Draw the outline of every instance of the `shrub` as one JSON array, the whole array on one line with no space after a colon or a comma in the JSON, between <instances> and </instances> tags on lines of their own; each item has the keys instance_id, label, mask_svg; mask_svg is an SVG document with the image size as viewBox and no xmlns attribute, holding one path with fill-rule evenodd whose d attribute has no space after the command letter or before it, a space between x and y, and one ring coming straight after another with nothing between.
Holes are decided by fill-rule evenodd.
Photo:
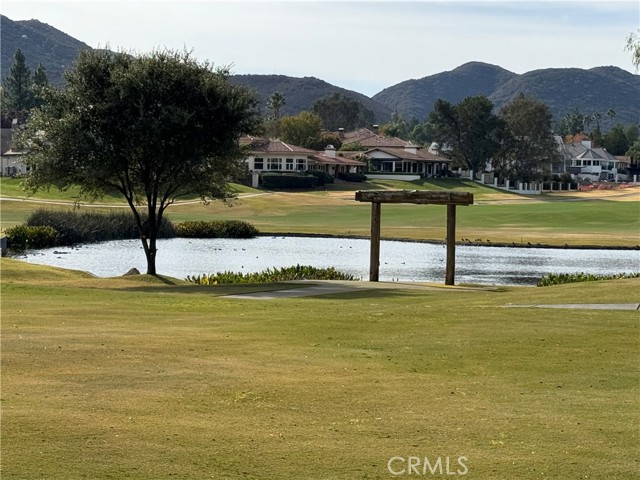
<instances>
[{"instance_id":1,"label":"shrub","mask_svg":"<svg viewBox=\"0 0 640 480\"><path fill-rule=\"evenodd\" d=\"M200 285L236 284L259 283L271 283L295 280L356 280L354 276L338 271L334 267L326 268L318 268L310 266L305 266L297 265L295 266L269 269L256 273L246 273L225 271L212 274L206 274L194 276L187 276L186 281Z\"/></svg>"},{"instance_id":2,"label":"shrub","mask_svg":"<svg viewBox=\"0 0 640 480\"><path fill-rule=\"evenodd\" d=\"M318 180L317 186L322 186L326 184L330 184L334 183L334 179L331 175L326 172L319 170L309 170L307 173L317 178Z\"/></svg>"},{"instance_id":3,"label":"shrub","mask_svg":"<svg viewBox=\"0 0 640 480\"><path fill-rule=\"evenodd\" d=\"M49 226L58 231L60 236L58 245L70 245L76 243L83 243L122 239L132 239L139 238L139 233L133 215L129 210L124 211L113 211L108 213L67 211L56 211L44 209L39 209L32 213L24 223L29 226ZM175 236L174 228L170 221L165 217L162 223L158 238L169 238Z\"/></svg>"},{"instance_id":4,"label":"shrub","mask_svg":"<svg viewBox=\"0 0 640 480\"><path fill-rule=\"evenodd\" d=\"M8 229L6 232L8 247L17 250L21 250L35 248L47 248L59 245L60 234L55 228L48 226L35 226L19 225Z\"/></svg>"},{"instance_id":5,"label":"shrub","mask_svg":"<svg viewBox=\"0 0 640 480\"><path fill-rule=\"evenodd\" d=\"M266 173L262 175L262 183L264 188L278 189L312 188L318 185L318 179L314 176L310 175L292 174Z\"/></svg>"},{"instance_id":6,"label":"shrub","mask_svg":"<svg viewBox=\"0 0 640 480\"><path fill-rule=\"evenodd\" d=\"M337 177L345 181L352 182L363 182L367 180L367 177L363 174L359 173L339 172Z\"/></svg>"},{"instance_id":7,"label":"shrub","mask_svg":"<svg viewBox=\"0 0 640 480\"><path fill-rule=\"evenodd\" d=\"M259 232L253 225L247 222L236 220L215 220L213 221L189 221L178 224L174 227L176 235L180 237L191 238L254 238Z\"/></svg>"},{"instance_id":8,"label":"shrub","mask_svg":"<svg viewBox=\"0 0 640 480\"><path fill-rule=\"evenodd\" d=\"M640 278L640 273L624 273L612 275L598 275L583 273L574 274L546 274L536 285L540 287L572 283L606 280L629 278Z\"/></svg>"}]
</instances>

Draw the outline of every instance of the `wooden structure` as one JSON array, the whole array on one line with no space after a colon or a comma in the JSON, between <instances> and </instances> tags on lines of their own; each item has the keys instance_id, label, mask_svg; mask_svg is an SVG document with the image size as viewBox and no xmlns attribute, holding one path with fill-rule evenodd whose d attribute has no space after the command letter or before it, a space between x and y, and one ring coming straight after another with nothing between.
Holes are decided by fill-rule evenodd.
<instances>
[{"instance_id":1,"label":"wooden structure","mask_svg":"<svg viewBox=\"0 0 640 480\"><path fill-rule=\"evenodd\" d=\"M354 195L356 201L372 203L371 226L370 276L369 280L376 283L379 279L381 208L381 203L408 203L428 205L447 205L447 235L446 242L447 252L445 285L454 285L455 269L455 240L456 206L467 206L473 204L473 194L466 192L456 192L417 190L410 191L406 190L358 191Z\"/></svg>"}]
</instances>

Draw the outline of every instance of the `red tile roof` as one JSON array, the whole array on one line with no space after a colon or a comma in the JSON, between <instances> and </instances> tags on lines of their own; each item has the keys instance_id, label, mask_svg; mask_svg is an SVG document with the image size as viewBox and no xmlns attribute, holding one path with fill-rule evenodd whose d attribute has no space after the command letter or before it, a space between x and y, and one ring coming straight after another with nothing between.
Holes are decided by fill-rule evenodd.
<instances>
[{"instance_id":1,"label":"red tile roof","mask_svg":"<svg viewBox=\"0 0 640 480\"><path fill-rule=\"evenodd\" d=\"M394 137L386 137L378 134L366 128L362 128L352 132L346 132L341 138L343 144L358 143L367 148L372 148L380 146L397 147L404 147L410 142Z\"/></svg>"},{"instance_id":2,"label":"red tile roof","mask_svg":"<svg viewBox=\"0 0 640 480\"><path fill-rule=\"evenodd\" d=\"M294 153L310 155L317 153L313 150L293 145L290 145L279 140L276 140L245 136L240 139L240 143L243 145L249 145L252 152L261 153Z\"/></svg>"},{"instance_id":3,"label":"red tile roof","mask_svg":"<svg viewBox=\"0 0 640 480\"><path fill-rule=\"evenodd\" d=\"M311 157L311 158L320 164L342 165L357 166L365 166L366 163L350 158L340 156L332 157L322 154L317 154Z\"/></svg>"},{"instance_id":4,"label":"red tile roof","mask_svg":"<svg viewBox=\"0 0 640 480\"><path fill-rule=\"evenodd\" d=\"M426 161L449 162L452 160L422 150L418 149L415 154L406 150L403 148L377 147L363 153L367 154L374 151L380 151L404 160L415 161Z\"/></svg>"}]
</instances>

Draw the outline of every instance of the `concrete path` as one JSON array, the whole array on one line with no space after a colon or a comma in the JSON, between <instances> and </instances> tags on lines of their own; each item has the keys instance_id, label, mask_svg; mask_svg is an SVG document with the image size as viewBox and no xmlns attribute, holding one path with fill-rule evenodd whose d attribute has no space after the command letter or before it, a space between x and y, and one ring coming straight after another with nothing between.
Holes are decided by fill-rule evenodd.
<instances>
[{"instance_id":1,"label":"concrete path","mask_svg":"<svg viewBox=\"0 0 640 480\"><path fill-rule=\"evenodd\" d=\"M341 281L323 281L310 280L306 281L300 281L286 282L291 284L291 288L287 288L280 290L258 292L225 296L224 298L230 298L248 300L268 300L284 298L294 298L316 296L356 291L371 290L405 290L409 289L434 290L446 289L467 290L485 290L488 288L482 287L462 287L410 282L409 283L397 282ZM296 285L303 285L301 288Z\"/></svg>"},{"instance_id":2,"label":"concrete path","mask_svg":"<svg viewBox=\"0 0 640 480\"><path fill-rule=\"evenodd\" d=\"M261 292L257 292L245 294L231 295L224 296L226 298L230 298L254 300L268 300L284 298L293 298L323 295L347 292L355 290L355 288L340 284L319 284L313 286Z\"/></svg>"},{"instance_id":3,"label":"concrete path","mask_svg":"<svg viewBox=\"0 0 640 480\"><path fill-rule=\"evenodd\" d=\"M636 303L629 303L627 304L546 304L524 305L507 305L507 307L524 308L542 308L565 309L577 309L600 310L621 310L636 311L640 310L640 304Z\"/></svg>"}]
</instances>

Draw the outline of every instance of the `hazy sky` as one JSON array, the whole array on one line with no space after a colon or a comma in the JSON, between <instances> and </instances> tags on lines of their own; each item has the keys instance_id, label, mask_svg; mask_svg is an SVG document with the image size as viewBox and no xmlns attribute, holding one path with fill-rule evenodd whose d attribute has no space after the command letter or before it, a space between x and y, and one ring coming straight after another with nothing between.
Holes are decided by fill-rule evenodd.
<instances>
[{"instance_id":1,"label":"hazy sky","mask_svg":"<svg viewBox=\"0 0 640 480\"><path fill-rule=\"evenodd\" d=\"M640 25L640 2L617 0L593 1L584 0L506 1L313 1L250 1L106 0L58 1L2 0L2 13L13 20L36 19L49 24L90 45L146 52L158 47L193 49L195 57L221 65L232 65L233 73L282 74L299 77L314 76L336 85L370 95L401 81L453 69L469 61L480 61L497 65L517 73L552 67L590 67L612 65L634 72L630 53L624 50L625 38Z\"/></svg>"}]
</instances>

